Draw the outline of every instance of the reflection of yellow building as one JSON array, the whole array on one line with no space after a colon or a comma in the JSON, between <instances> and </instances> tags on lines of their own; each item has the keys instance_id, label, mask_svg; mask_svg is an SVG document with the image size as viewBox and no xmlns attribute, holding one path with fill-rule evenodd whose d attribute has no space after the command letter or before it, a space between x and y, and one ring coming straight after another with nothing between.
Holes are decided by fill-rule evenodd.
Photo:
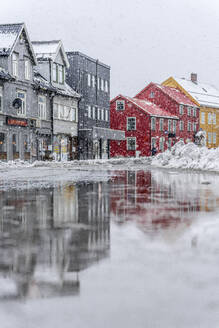
<instances>
[{"instance_id":1,"label":"reflection of yellow building","mask_svg":"<svg viewBox=\"0 0 219 328\"><path fill-rule=\"evenodd\" d=\"M200 128L206 132L207 142L207 146L210 148L218 147L219 145L219 91L214 87L208 84L199 83L197 79L197 74L191 73L191 81L183 78L176 78L170 77L161 84L168 86L176 88L183 92L186 95L200 108Z\"/></svg>"}]
</instances>

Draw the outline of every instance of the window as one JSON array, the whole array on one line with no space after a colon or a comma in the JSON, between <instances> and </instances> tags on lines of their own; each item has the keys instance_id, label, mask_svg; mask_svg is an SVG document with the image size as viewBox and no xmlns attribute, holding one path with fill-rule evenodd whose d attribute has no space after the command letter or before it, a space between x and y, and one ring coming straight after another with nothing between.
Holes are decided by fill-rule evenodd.
<instances>
[{"instance_id":1,"label":"window","mask_svg":"<svg viewBox=\"0 0 219 328\"><path fill-rule=\"evenodd\" d=\"M58 115L59 119L65 119L65 115L64 106L61 104L59 104L58 107Z\"/></svg>"},{"instance_id":2,"label":"window","mask_svg":"<svg viewBox=\"0 0 219 328\"><path fill-rule=\"evenodd\" d=\"M184 114L184 108L183 104L180 104L179 109L179 114L182 115Z\"/></svg>"},{"instance_id":3,"label":"window","mask_svg":"<svg viewBox=\"0 0 219 328\"><path fill-rule=\"evenodd\" d=\"M216 123L216 114L214 112L212 115L212 121L215 126Z\"/></svg>"},{"instance_id":4,"label":"window","mask_svg":"<svg viewBox=\"0 0 219 328\"><path fill-rule=\"evenodd\" d=\"M156 128L156 119L157 118L153 117L151 119L151 130L153 130L153 132Z\"/></svg>"},{"instance_id":5,"label":"window","mask_svg":"<svg viewBox=\"0 0 219 328\"><path fill-rule=\"evenodd\" d=\"M24 63L25 67L25 78L26 80L30 80L30 63L29 59L25 59Z\"/></svg>"},{"instance_id":6,"label":"window","mask_svg":"<svg viewBox=\"0 0 219 328\"><path fill-rule=\"evenodd\" d=\"M155 96L154 92L151 92L150 94L150 98L154 98Z\"/></svg>"},{"instance_id":7,"label":"window","mask_svg":"<svg viewBox=\"0 0 219 328\"><path fill-rule=\"evenodd\" d=\"M177 121L175 120L173 120L173 133L176 133L176 129Z\"/></svg>"},{"instance_id":8,"label":"window","mask_svg":"<svg viewBox=\"0 0 219 328\"><path fill-rule=\"evenodd\" d=\"M125 108L125 101L123 100L117 100L116 103L116 110L124 110Z\"/></svg>"},{"instance_id":9,"label":"window","mask_svg":"<svg viewBox=\"0 0 219 328\"><path fill-rule=\"evenodd\" d=\"M62 65L58 65L58 81L60 84L64 84L64 66Z\"/></svg>"},{"instance_id":10,"label":"window","mask_svg":"<svg viewBox=\"0 0 219 328\"><path fill-rule=\"evenodd\" d=\"M184 122L182 121L180 121L180 131L183 131L184 129Z\"/></svg>"},{"instance_id":11,"label":"window","mask_svg":"<svg viewBox=\"0 0 219 328\"><path fill-rule=\"evenodd\" d=\"M105 121L108 121L108 114L109 114L107 109L106 111L105 109Z\"/></svg>"},{"instance_id":12,"label":"window","mask_svg":"<svg viewBox=\"0 0 219 328\"><path fill-rule=\"evenodd\" d=\"M4 88L0 87L0 112L4 111L3 110L3 89Z\"/></svg>"},{"instance_id":13,"label":"window","mask_svg":"<svg viewBox=\"0 0 219 328\"><path fill-rule=\"evenodd\" d=\"M127 120L127 131L137 130L136 129L136 118L134 117L128 117Z\"/></svg>"},{"instance_id":14,"label":"window","mask_svg":"<svg viewBox=\"0 0 219 328\"><path fill-rule=\"evenodd\" d=\"M54 82L58 82L58 71L57 64L53 63L53 80Z\"/></svg>"},{"instance_id":15,"label":"window","mask_svg":"<svg viewBox=\"0 0 219 328\"><path fill-rule=\"evenodd\" d=\"M46 97L44 96L39 96L38 99L38 112L39 118L44 119L44 121L47 117L46 116Z\"/></svg>"},{"instance_id":16,"label":"window","mask_svg":"<svg viewBox=\"0 0 219 328\"><path fill-rule=\"evenodd\" d=\"M159 141L159 147L160 151L162 151L163 153L164 149L165 139L164 137L161 137Z\"/></svg>"},{"instance_id":17,"label":"window","mask_svg":"<svg viewBox=\"0 0 219 328\"><path fill-rule=\"evenodd\" d=\"M88 118L92 118L91 106L89 105L87 106Z\"/></svg>"},{"instance_id":18,"label":"window","mask_svg":"<svg viewBox=\"0 0 219 328\"><path fill-rule=\"evenodd\" d=\"M214 132L213 135L213 144L216 144L216 132Z\"/></svg>"},{"instance_id":19,"label":"window","mask_svg":"<svg viewBox=\"0 0 219 328\"><path fill-rule=\"evenodd\" d=\"M108 85L108 81L105 81L105 92L109 93L108 92L109 90Z\"/></svg>"},{"instance_id":20,"label":"window","mask_svg":"<svg viewBox=\"0 0 219 328\"><path fill-rule=\"evenodd\" d=\"M21 103L21 108L18 109L17 112L18 115L26 115L26 92L22 91L17 91L17 98L21 99L22 105Z\"/></svg>"},{"instance_id":21,"label":"window","mask_svg":"<svg viewBox=\"0 0 219 328\"><path fill-rule=\"evenodd\" d=\"M92 75L92 87L95 88L95 77L96 76Z\"/></svg>"},{"instance_id":22,"label":"window","mask_svg":"<svg viewBox=\"0 0 219 328\"><path fill-rule=\"evenodd\" d=\"M101 79L101 90L104 91L104 81L105 80Z\"/></svg>"},{"instance_id":23,"label":"window","mask_svg":"<svg viewBox=\"0 0 219 328\"><path fill-rule=\"evenodd\" d=\"M96 109L93 105L92 109L93 115L93 119L96 119Z\"/></svg>"},{"instance_id":24,"label":"window","mask_svg":"<svg viewBox=\"0 0 219 328\"><path fill-rule=\"evenodd\" d=\"M14 77L18 77L18 62L19 58L18 54L14 53L12 55L12 73Z\"/></svg>"},{"instance_id":25,"label":"window","mask_svg":"<svg viewBox=\"0 0 219 328\"><path fill-rule=\"evenodd\" d=\"M191 116L191 107L189 105L187 108L187 115L190 116Z\"/></svg>"},{"instance_id":26,"label":"window","mask_svg":"<svg viewBox=\"0 0 219 328\"><path fill-rule=\"evenodd\" d=\"M164 129L164 119L161 118L160 121L160 131L163 131Z\"/></svg>"},{"instance_id":27,"label":"window","mask_svg":"<svg viewBox=\"0 0 219 328\"><path fill-rule=\"evenodd\" d=\"M196 123L193 123L193 132L196 132Z\"/></svg>"},{"instance_id":28,"label":"window","mask_svg":"<svg viewBox=\"0 0 219 328\"><path fill-rule=\"evenodd\" d=\"M155 148L154 147L156 148L156 139L157 138L153 137L151 139L151 148Z\"/></svg>"},{"instance_id":29,"label":"window","mask_svg":"<svg viewBox=\"0 0 219 328\"><path fill-rule=\"evenodd\" d=\"M101 109L101 120L104 120L104 109Z\"/></svg>"},{"instance_id":30,"label":"window","mask_svg":"<svg viewBox=\"0 0 219 328\"><path fill-rule=\"evenodd\" d=\"M132 137L128 138L127 139L127 150L136 150L136 138L130 138Z\"/></svg>"},{"instance_id":31,"label":"window","mask_svg":"<svg viewBox=\"0 0 219 328\"><path fill-rule=\"evenodd\" d=\"M201 112L201 124L205 124L205 113L203 112Z\"/></svg>"},{"instance_id":32,"label":"window","mask_svg":"<svg viewBox=\"0 0 219 328\"><path fill-rule=\"evenodd\" d=\"M187 131L190 132L191 130L191 124L192 126L191 122L188 121L187 127Z\"/></svg>"},{"instance_id":33,"label":"window","mask_svg":"<svg viewBox=\"0 0 219 328\"><path fill-rule=\"evenodd\" d=\"M87 83L90 88L91 85L91 76L88 72L87 77Z\"/></svg>"},{"instance_id":34,"label":"window","mask_svg":"<svg viewBox=\"0 0 219 328\"><path fill-rule=\"evenodd\" d=\"M168 120L168 132L171 132L172 128L172 120Z\"/></svg>"},{"instance_id":35,"label":"window","mask_svg":"<svg viewBox=\"0 0 219 328\"><path fill-rule=\"evenodd\" d=\"M212 133L208 133L208 143L211 144L212 142Z\"/></svg>"},{"instance_id":36,"label":"window","mask_svg":"<svg viewBox=\"0 0 219 328\"><path fill-rule=\"evenodd\" d=\"M72 107L71 110L71 121L77 121L77 109Z\"/></svg>"},{"instance_id":37,"label":"window","mask_svg":"<svg viewBox=\"0 0 219 328\"><path fill-rule=\"evenodd\" d=\"M100 120L101 118L101 112L100 108L97 108L97 119Z\"/></svg>"},{"instance_id":38,"label":"window","mask_svg":"<svg viewBox=\"0 0 219 328\"><path fill-rule=\"evenodd\" d=\"M193 116L196 117L196 108L193 108Z\"/></svg>"},{"instance_id":39,"label":"window","mask_svg":"<svg viewBox=\"0 0 219 328\"><path fill-rule=\"evenodd\" d=\"M97 88L99 91L100 88L100 83L101 85L100 80L100 78L98 76L97 81Z\"/></svg>"},{"instance_id":40,"label":"window","mask_svg":"<svg viewBox=\"0 0 219 328\"><path fill-rule=\"evenodd\" d=\"M212 122L212 117L211 113L208 113L208 124L211 124Z\"/></svg>"}]
</instances>

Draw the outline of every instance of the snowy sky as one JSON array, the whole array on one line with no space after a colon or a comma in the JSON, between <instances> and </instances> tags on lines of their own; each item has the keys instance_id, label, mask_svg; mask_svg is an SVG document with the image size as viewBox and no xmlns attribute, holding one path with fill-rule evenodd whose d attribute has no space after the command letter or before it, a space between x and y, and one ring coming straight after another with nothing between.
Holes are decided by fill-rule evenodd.
<instances>
[{"instance_id":1,"label":"snowy sky","mask_svg":"<svg viewBox=\"0 0 219 328\"><path fill-rule=\"evenodd\" d=\"M133 96L149 82L160 82L172 75L180 77L188 77L192 71L197 73L200 81L213 84L219 88L219 0L213 0L90 0L64 0L60 1L50 0L9 0L1 2L0 23L6 23L25 22L32 40L62 39L66 50L79 50L110 65L111 69L111 97L121 93L126 95Z\"/></svg>"}]
</instances>

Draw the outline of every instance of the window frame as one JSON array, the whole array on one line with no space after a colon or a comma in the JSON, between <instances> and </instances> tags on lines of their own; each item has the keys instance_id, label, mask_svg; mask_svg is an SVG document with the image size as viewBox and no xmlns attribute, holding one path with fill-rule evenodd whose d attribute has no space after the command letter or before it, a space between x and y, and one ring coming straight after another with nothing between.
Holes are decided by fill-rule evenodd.
<instances>
[{"instance_id":1,"label":"window frame","mask_svg":"<svg viewBox=\"0 0 219 328\"><path fill-rule=\"evenodd\" d=\"M26 116L26 99L27 93L26 91L17 89L16 92L16 97L20 99L21 99L22 103L22 105L21 109L20 108L18 109L19 111L17 111L17 115L20 116ZM23 94L24 96L24 98L22 98L18 95L20 94ZM21 110L21 113L19 113L20 110Z\"/></svg>"},{"instance_id":2,"label":"window frame","mask_svg":"<svg viewBox=\"0 0 219 328\"><path fill-rule=\"evenodd\" d=\"M180 131L184 131L184 121L181 120L179 126Z\"/></svg>"},{"instance_id":3,"label":"window frame","mask_svg":"<svg viewBox=\"0 0 219 328\"><path fill-rule=\"evenodd\" d=\"M160 131L164 131L164 118L160 118L159 123L159 129Z\"/></svg>"},{"instance_id":4,"label":"window frame","mask_svg":"<svg viewBox=\"0 0 219 328\"><path fill-rule=\"evenodd\" d=\"M156 117L151 117L151 131L156 131Z\"/></svg>"},{"instance_id":5,"label":"window frame","mask_svg":"<svg viewBox=\"0 0 219 328\"><path fill-rule=\"evenodd\" d=\"M116 100L116 110L119 111L124 111L125 109L125 100ZM118 108L118 104L120 104L118 103L123 104L123 108Z\"/></svg>"},{"instance_id":6,"label":"window frame","mask_svg":"<svg viewBox=\"0 0 219 328\"><path fill-rule=\"evenodd\" d=\"M136 137L127 137L126 141L127 147L126 146L127 150L128 151L136 151ZM130 147L129 141L132 141L130 140L134 140L134 149L130 149L130 148L129 145Z\"/></svg>"},{"instance_id":7,"label":"window frame","mask_svg":"<svg viewBox=\"0 0 219 328\"><path fill-rule=\"evenodd\" d=\"M4 87L0 86L0 113L4 112L3 111L3 88Z\"/></svg>"},{"instance_id":8,"label":"window frame","mask_svg":"<svg viewBox=\"0 0 219 328\"><path fill-rule=\"evenodd\" d=\"M46 102L46 96L42 95L38 95L38 114L40 119L45 120L47 119ZM42 100L44 101L40 101L40 97ZM43 116L42 114L43 112Z\"/></svg>"},{"instance_id":9,"label":"window frame","mask_svg":"<svg viewBox=\"0 0 219 328\"><path fill-rule=\"evenodd\" d=\"M30 70L31 68L30 62L29 58L26 58L24 61L24 67L25 65L24 74L25 80L30 80L31 78Z\"/></svg>"},{"instance_id":10,"label":"window frame","mask_svg":"<svg viewBox=\"0 0 219 328\"><path fill-rule=\"evenodd\" d=\"M13 52L12 55L12 75L17 78L18 78L19 71L18 73L19 66L18 64L19 62L19 54L15 52Z\"/></svg>"},{"instance_id":11,"label":"window frame","mask_svg":"<svg viewBox=\"0 0 219 328\"><path fill-rule=\"evenodd\" d=\"M136 131L136 117L127 117L126 124L126 130L129 131ZM130 128L130 125L129 120L134 120L134 128Z\"/></svg>"},{"instance_id":12,"label":"window frame","mask_svg":"<svg viewBox=\"0 0 219 328\"><path fill-rule=\"evenodd\" d=\"M179 106L179 114L182 115L184 114L184 106L185 105L181 104Z\"/></svg>"},{"instance_id":13,"label":"window frame","mask_svg":"<svg viewBox=\"0 0 219 328\"><path fill-rule=\"evenodd\" d=\"M205 112L201 112L201 124L205 124L205 115L206 113Z\"/></svg>"}]
</instances>

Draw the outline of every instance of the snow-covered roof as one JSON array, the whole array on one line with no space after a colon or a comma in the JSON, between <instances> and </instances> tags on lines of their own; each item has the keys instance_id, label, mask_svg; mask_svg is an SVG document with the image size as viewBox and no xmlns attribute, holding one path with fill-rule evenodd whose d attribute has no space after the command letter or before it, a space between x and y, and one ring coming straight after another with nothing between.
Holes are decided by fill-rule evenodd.
<instances>
[{"instance_id":1,"label":"snow-covered roof","mask_svg":"<svg viewBox=\"0 0 219 328\"><path fill-rule=\"evenodd\" d=\"M184 105L197 107L195 103L190 100L189 97L184 94L179 90L175 88L167 86L165 86L158 84L154 84L159 88L167 95L178 103Z\"/></svg>"},{"instance_id":2,"label":"snow-covered roof","mask_svg":"<svg viewBox=\"0 0 219 328\"><path fill-rule=\"evenodd\" d=\"M8 71L1 67L0 68L0 79L5 80L11 80L12 79L13 81L14 77L12 77Z\"/></svg>"},{"instance_id":3,"label":"snow-covered roof","mask_svg":"<svg viewBox=\"0 0 219 328\"><path fill-rule=\"evenodd\" d=\"M21 23L17 24L4 24L0 25L0 56L6 56L10 55L13 51L19 37L24 33L25 37L27 40L29 48L33 61L35 65L37 64L37 60L31 43L29 37L26 27L24 23Z\"/></svg>"},{"instance_id":4,"label":"snow-covered roof","mask_svg":"<svg viewBox=\"0 0 219 328\"><path fill-rule=\"evenodd\" d=\"M38 60L47 60L51 59L51 60L55 61L55 60L60 49L61 49L63 57L64 60L67 67L69 67L69 64L68 59L66 54L61 40L54 40L50 41L33 41L32 43L34 51Z\"/></svg>"},{"instance_id":5,"label":"snow-covered roof","mask_svg":"<svg viewBox=\"0 0 219 328\"><path fill-rule=\"evenodd\" d=\"M180 84L182 88L186 91L202 106L217 108L219 108L219 90L218 90L213 86L209 84L197 82L193 82L189 80L182 78L175 78L174 76L175 81L179 84Z\"/></svg>"},{"instance_id":6,"label":"snow-covered roof","mask_svg":"<svg viewBox=\"0 0 219 328\"><path fill-rule=\"evenodd\" d=\"M37 70L34 70L34 83L35 87L40 89L42 90L46 90L55 92L56 90L56 88L52 86L50 82L45 79Z\"/></svg>"},{"instance_id":7,"label":"snow-covered roof","mask_svg":"<svg viewBox=\"0 0 219 328\"><path fill-rule=\"evenodd\" d=\"M64 87L65 85L65 89L57 88L56 89L56 93L60 95L73 97L78 98L79 98L82 96L79 94L73 89L65 82Z\"/></svg>"},{"instance_id":8,"label":"snow-covered roof","mask_svg":"<svg viewBox=\"0 0 219 328\"><path fill-rule=\"evenodd\" d=\"M165 118L178 119L178 117L154 104L147 100L138 99L136 98L132 98L127 96L119 95L118 97L114 98L111 102L115 100L121 98L119 97L124 98L151 116L156 117L161 117Z\"/></svg>"},{"instance_id":9,"label":"snow-covered roof","mask_svg":"<svg viewBox=\"0 0 219 328\"><path fill-rule=\"evenodd\" d=\"M24 24L22 23L20 24L6 24L0 25L0 55L9 55L10 52L14 45L16 40L22 29Z\"/></svg>"}]
</instances>

